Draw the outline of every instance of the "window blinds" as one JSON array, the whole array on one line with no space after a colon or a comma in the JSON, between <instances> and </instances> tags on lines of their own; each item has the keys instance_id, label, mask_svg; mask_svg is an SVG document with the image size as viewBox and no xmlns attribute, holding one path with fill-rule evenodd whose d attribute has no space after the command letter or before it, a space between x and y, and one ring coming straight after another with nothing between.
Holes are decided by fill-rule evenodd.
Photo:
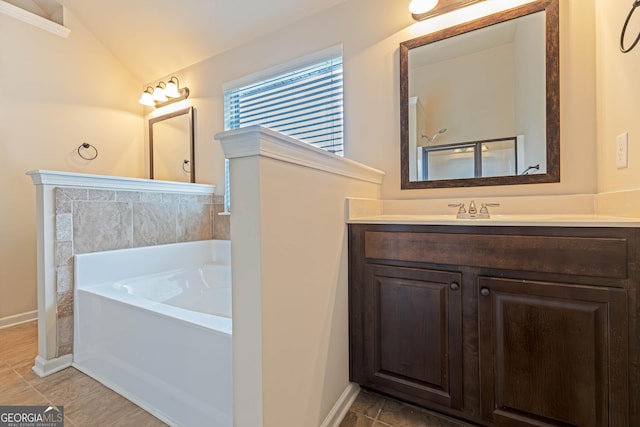
<instances>
[{"instance_id":1,"label":"window blinds","mask_svg":"<svg viewBox=\"0 0 640 427\"><path fill-rule=\"evenodd\" d=\"M342 57L327 60L245 86L226 91L224 95L225 109L225 129L235 129L252 125L261 125L341 156L343 155L343 80Z\"/></svg>"}]
</instances>

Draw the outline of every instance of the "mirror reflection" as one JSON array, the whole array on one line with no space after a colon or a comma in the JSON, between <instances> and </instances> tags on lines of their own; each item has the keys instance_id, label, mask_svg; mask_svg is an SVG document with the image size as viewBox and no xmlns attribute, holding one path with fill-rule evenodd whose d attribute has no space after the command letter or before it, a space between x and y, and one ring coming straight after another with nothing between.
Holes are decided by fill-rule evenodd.
<instances>
[{"instance_id":1,"label":"mirror reflection","mask_svg":"<svg viewBox=\"0 0 640 427\"><path fill-rule=\"evenodd\" d=\"M194 133L193 106L157 117L149 120L150 164L150 178L169 181L195 182L194 157Z\"/></svg>"},{"instance_id":2,"label":"mirror reflection","mask_svg":"<svg viewBox=\"0 0 640 427\"><path fill-rule=\"evenodd\" d=\"M549 4L558 3L554 0L537 2L476 21L406 42L401 45L402 178L403 188L418 188L508 184L558 181L558 150L559 142L557 97L557 72L548 73L557 69L557 10L549 11Z\"/></svg>"}]
</instances>

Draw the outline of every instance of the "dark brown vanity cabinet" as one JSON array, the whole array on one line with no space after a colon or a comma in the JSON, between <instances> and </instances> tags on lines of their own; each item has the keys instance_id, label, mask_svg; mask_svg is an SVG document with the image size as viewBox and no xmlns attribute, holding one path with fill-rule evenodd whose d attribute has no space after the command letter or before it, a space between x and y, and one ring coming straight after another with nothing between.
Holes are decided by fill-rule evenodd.
<instances>
[{"instance_id":1,"label":"dark brown vanity cabinet","mask_svg":"<svg viewBox=\"0 0 640 427\"><path fill-rule=\"evenodd\" d=\"M481 425L494 426L640 426L638 301L638 230L632 228L487 227L351 224L349 230L350 256L350 366L351 380L371 389Z\"/></svg>"},{"instance_id":2,"label":"dark brown vanity cabinet","mask_svg":"<svg viewBox=\"0 0 640 427\"><path fill-rule=\"evenodd\" d=\"M620 426L628 425L628 418L624 415L628 407L626 382L628 378L626 354L627 348L627 296L625 290L544 282L526 282L488 277L479 277L480 296L478 304L479 316L479 352L481 395L481 411L483 418L505 426L517 425Z\"/></svg>"},{"instance_id":3,"label":"dark brown vanity cabinet","mask_svg":"<svg viewBox=\"0 0 640 427\"><path fill-rule=\"evenodd\" d=\"M365 270L365 283L363 295L365 305L363 334L365 338L363 373L367 382L385 390L394 391L402 395L410 395L421 401L438 403L452 408L462 408L462 349L460 273L443 271L376 265L366 265Z\"/></svg>"}]
</instances>

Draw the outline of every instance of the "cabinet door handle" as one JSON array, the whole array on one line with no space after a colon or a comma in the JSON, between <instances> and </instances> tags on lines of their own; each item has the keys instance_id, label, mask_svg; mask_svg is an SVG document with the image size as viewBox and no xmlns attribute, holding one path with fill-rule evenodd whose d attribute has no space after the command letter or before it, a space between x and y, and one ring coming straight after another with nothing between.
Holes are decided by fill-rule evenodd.
<instances>
[{"instance_id":1,"label":"cabinet door handle","mask_svg":"<svg viewBox=\"0 0 640 427\"><path fill-rule=\"evenodd\" d=\"M457 291L459 288L459 284L456 282L451 282L450 285L450 289L454 291Z\"/></svg>"},{"instance_id":2,"label":"cabinet door handle","mask_svg":"<svg viewBox=\"0 0 640 427\"><path fill-rule=\"evenodd\" d=\"M490 295L490 290L487 288L485 287L480 290L480 294L485 297Z\"/></svg>"}]
</instances>

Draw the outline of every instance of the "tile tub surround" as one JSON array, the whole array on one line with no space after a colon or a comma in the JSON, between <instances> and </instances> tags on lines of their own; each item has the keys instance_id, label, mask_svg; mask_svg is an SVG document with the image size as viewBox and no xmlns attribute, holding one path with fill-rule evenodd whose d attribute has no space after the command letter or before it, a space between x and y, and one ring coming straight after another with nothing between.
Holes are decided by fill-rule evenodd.
<instances>
[{"instance_id":1,"label":"tile tub surround","mask_svg":"<svg viewBox=\"0 0 640 427\"><path fill-rule=\"evenodd\" d=\"M55 189L56 259L57 321L58 357L73 352L73 256L78 254L163 244L212 239L215 218L212 195L199 195L179 193L60 187Z\"/></svg>"},{"instance_id":2,"label":"tile tub surround","mask_svg":"<svg viewBox=\"0 0 640 427\"><path fill-rule=\"evenodd\" d=\"M38 223L38 292L39 352L34 369L39 375L47 375L70 365L73 346L73 258L75 254L214 238L215 221L220 217L215 214L219 198L214 198L215 187L210 185L173 182L49 171L28 171L36 187Z\"/></svg>"}]
</instances>

